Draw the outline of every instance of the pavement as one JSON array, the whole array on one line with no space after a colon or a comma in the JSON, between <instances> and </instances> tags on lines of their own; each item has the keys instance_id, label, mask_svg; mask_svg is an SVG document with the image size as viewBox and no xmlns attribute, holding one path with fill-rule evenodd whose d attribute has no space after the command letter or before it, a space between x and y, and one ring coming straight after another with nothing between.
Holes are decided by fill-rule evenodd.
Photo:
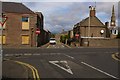
<instances>
[{"instance_id":1,"label":"pavement","mask_svg":"<svg viewBox=\"0 0 120 80\"><path fill-rule=\"evenodd\" d=\"M21 79L22 78L27 79L31 76L30 73L31 73L29 69L26 67L11 60L3 60L3 66L7 66L8 67L3 67L3 71L2 76L3 74L3 80L6 79L14 79L12 78L17 79ZM16 74L15 75L15 73L16 73ZM21 75L21 73L22 73L22 74Z\"/></svg>"}]
</instances>

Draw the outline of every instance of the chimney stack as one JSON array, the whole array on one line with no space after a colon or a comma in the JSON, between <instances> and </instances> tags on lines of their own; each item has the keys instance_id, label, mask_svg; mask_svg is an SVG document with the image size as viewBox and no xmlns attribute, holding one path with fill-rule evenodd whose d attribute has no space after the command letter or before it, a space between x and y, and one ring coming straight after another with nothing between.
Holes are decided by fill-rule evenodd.
<instances>
[{"instance_id":1,"label":"chimney stack","mask_svg":"<svg viewBox=\"0 0 120 80\"><path fill-rule=\"evenodd\" d=\"M90 10L90 17L94 17L96 14L96 12L95 7L91 6L89 6Z\"/></svg>"}]
</instances>

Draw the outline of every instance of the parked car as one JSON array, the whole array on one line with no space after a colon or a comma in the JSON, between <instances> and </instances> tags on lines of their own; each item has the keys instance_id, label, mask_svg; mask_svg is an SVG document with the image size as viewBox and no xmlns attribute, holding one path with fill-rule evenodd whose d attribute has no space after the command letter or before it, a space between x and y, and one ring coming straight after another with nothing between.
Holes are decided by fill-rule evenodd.
<instances>
[{"instance_id":1,"label":"parked car","mask_svg":"<svg viewBox=\"0 0 120 80\"><path fill-rule=\"evenodd\" d=\"M55 38L50 38L50 39L49 43L52 44L56 44L56 42Z\"/></svg>"}]
</instances>

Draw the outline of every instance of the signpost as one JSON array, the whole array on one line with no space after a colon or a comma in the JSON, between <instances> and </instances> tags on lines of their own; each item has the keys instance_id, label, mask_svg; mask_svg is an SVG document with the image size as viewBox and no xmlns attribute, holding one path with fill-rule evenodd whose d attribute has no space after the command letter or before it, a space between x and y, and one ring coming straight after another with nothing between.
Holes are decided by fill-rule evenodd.
<instances>
[{"instance_id":1,"label":"signpost","mask_svg":"<svg viewBox=\"0 0 120 80\"><path fill-rule=\"evenodd\" d=\"M76 39L79 39L79 34L75 34Z\"/></svg>"},{"instance_id":2,"label":"signpost","mask_svg":"<svg viewBox=\"0 0 120 80\"><path fill-rule=\"evenodd\" d=\"M36 34L36 46L38 46L37 42L38 44L38 34L40 34L40 29L38 27L35 32Z\"/></svg>"},{"instance_id":3,"label":"signpost","mask_svg":"<svg viewBox=\"0 0 120 80\"><path fill-rule=\"evenodd\" d=\"M0 71L1 70L0 74L0 78L2 78L2 63L3 59L2 61L3 49L3 27L8 18L8 17L2 14L0 14L0 31L1 41L0 39L1 48L0 61L1 62L0 66L1 64L0 69L1 67Z\"/></svg>"}]
</instances>

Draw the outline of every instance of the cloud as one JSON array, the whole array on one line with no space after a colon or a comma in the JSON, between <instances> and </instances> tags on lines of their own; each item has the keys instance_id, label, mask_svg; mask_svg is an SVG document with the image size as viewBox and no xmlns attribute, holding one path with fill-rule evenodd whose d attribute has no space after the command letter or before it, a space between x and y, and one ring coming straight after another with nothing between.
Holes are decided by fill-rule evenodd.
<instances>
[{"instance_id":1,"label":"cloud","mask_svg":"<svg viewBox=\"0 0 120 80\"><path fill-rule=\"evenodd\" d=\"M74 24L78 23L79 22L83 19L87 18L89 15L89 6L91 5L95 5L95 3L93 2L39 2L35 3L33 2L29 3L30 2L26 3L23 3L26 5L34 11L41 11L43 13L45 21L45 29L47 29L53 32L58 32L56 31L60 32L64 27L65 30L69 30L73 28ZM111 15L111 10L114 3L115 6L116 15L118 14L117 11L118 10L117 7L118 7L116 2L97 2L96 5L96 14L99 19L104 23L107 21L110 21Z\"/></svg>"},{"instance_id":2,"label":"cloud","mask_svg":"<svg viewBox=\"0 0 120 80\"><path fill-rule=\"evenodd\" d=\"M109 3L108 0L94 0L89 0L89 3L88 0L63 0L65 1L61 0L49 0L51 1L45 0L31 0L27 1L29 0L24 0L24 3L23 0L17 0L18 2L21 1L29 8L35 12L39 12L38 11L43 13L44 17L44 27L47 31L47 29L51 31L51 32L55 32L56 33L62 31L63 27L65 30L69 30L73 28L74 24L78 23L79 22L83 19L87 18L89 15L89 6L91 5L95 6L95 1L96 1L96 14L99 19L104 23L107 21L110 21L111 15L111 10L114 3L115 7L116 15L118 15L118 8L117 1L119 0L109 0ZM15 0L1 0L4 1L17 1Z\"/></svg>"}]
</instances>

